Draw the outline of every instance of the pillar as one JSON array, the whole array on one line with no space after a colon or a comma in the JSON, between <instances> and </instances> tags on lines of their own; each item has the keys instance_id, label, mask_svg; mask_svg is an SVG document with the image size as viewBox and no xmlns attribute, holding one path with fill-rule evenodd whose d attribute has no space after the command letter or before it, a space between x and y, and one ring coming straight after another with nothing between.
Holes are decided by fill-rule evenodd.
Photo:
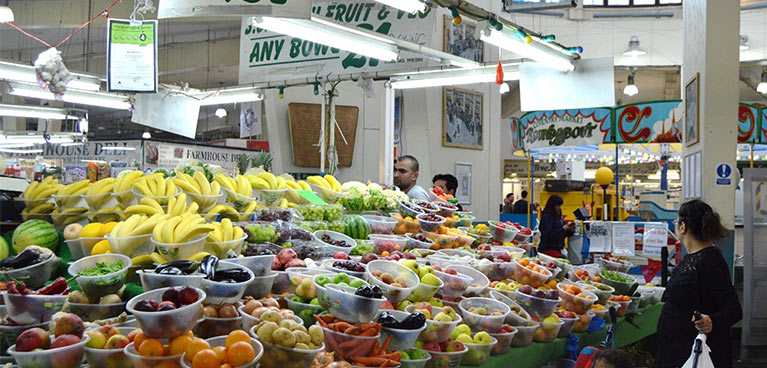
<instances>
[{"instance_id":1,"label":"pillar","mask_svg":"<svg viewBox=\"0 0 767 368\"><path fill-rule=\"evenodd\" d=\"M730 236L719 245L732 272L734 245L734 191L737 185L736 176L732 174L729 186L717 181L716 168L722 164L729 164L733 171L736 170L736 163L739 57L740 1L707 0L684 0L683 5L684 33L684 47L682 71L682 96L686 99L685 92L687 84L699 74L699 124L698 133L700 137L700 142L683 148L683 157L701 151L701 162L697 173L701 181L701 199L707 202L720 214L724 226L730 230ZM683 170L695 170L685 163ZM687 132L684 128L685 142L687 142Z\"/></svg>"}]
</instances>

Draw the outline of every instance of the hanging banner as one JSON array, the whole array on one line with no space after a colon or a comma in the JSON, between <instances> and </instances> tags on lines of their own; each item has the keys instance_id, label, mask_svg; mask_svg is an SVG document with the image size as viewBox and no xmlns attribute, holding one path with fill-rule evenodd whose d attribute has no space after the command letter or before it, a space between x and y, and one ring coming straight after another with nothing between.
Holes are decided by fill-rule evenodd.
<instances>
[{"instance_id":1,"label":"hanging banner","mask_svg":"<svg viewBox=\"0 0 767 368\"><path fill-rule=\"evenodd\" d=\"M178 164L185 164L195 160L206 164L210 164L220 166L228 172L233 173L237 167L237 159L240 154L245 154L249 156L254 156L256 152L248 150L231 148L197 145L192 145L153 141L145 141L144 168L149 169L162 168L170 170L175 168Z\"/></svg>"},{"instance_id":2,"label":"hanging banner","mask_svg":"<svg viewBox=\"0 0 767 368\"><path fill-rule=\"evenodd\" d=\"M755 106L747 104L741 103L738 109L738 143L756 143L758 136L757 132L758 130L758 125L759 109Z\"/></svg>"},{"instance_id":3,"label":"hanging banner","mask_svg":"<svg viewBox=\"0 0 767 368\"><path fill-rule=\"evenodd\" d=\"M656 102L634 104L622 106L615 109L616 122L615 143L680 143L682 139L682 123L684 115L683 108L681 101L662 101Z\"/></svg>"},{"instance_id":4,"label":"hanging banner","mask_svg":"<svg viewBox=\"0 0 767 368\"><path fill-rule=\"evenodd\" d=\"M643 249L642 253L646 256L660 257L662 248L667 246L668 230L668 223L646 223L644 227L643 240Z\"/></svg>"},{"instance_id":5,"label":"hanging banner","mask_svg":"<svg viewBox=\"0 0 767 368\"><path fill-rule=\"evenodd\" d=\"M263 101L259 100L257 101L245 102L240 104L240 133L239 137L242 138L257 136L261 136L262 132L262 111Z\"/></svg>"},{"instance_id":6,"label":"hanging banner","mask_svg":"<svg viewBox=\"0 0 767 368\"><path fill-rule=\"evenodd\" d=\"M564 146L585 145L607 143L609 133L611 108L597 108L595 109L587 109L540 111L527 113L521 119L521 128L524 134L524 140L523 144L525 149L541 148L555 146Z\"/></svg>"},{"instance_id":7,"label":"hanging banner","mask_svg":"<svg viewBox=\"0 0 767 368\"><path fill-rule=\"evenodd\" d=\"M190 138L195 140L200 107L199 100L187 96L166 93L162 94L137 94L135 100L134 109L132 113L131 121L136 123Z\"/></svg>"},{"instance_id":8,"label":"hanging banner","mask_svg":"<svg viewBox=\"0 0 767 368\"><path fill-rule=\"evenodd\" d=\"M250 25L252 16L242 18L240 41L239 84L246 84L280 80L327 74L370 72L424 67L428 65L427 60L421 56L404 52L400 53L398 60L386 62L277 33L264 30ZM375 1L350 1L323 2L314 3L311 12L352 28L357 27L420 45L427 46L431 45L436 16L434 10L414 15L381 4Z\"/></svg>"},{"instance_id":9,"label":"hanging banner","mask_svg":"<svg viewBox=\"0 0 767 368\"><path fill-rule=\"evenodd\" d=\"M521 128L521 123L520 119L516 118L510 118L510 135L512 152L519 150L524 149L524 144L523 144Z\"/></svg>"},{"instance_id":10,"label":"hanging banner","mask_svg":"<svg viewBox=\"0 0 767 368\"><path fill-rule=\"evenodd\" d=\"M45 159L55 160L60 161L62 166L85 166L92 161L96 161L108 163L114 161L118 161L128 163L128 166L138 166L141 162L141 140L116 140L114 141L88 141L81 144L64 146L60 144L47 145L43 144L35 144L33 147L25 148L31 150L41 149L43 153L19 153L5 152L1 155L7 158L29 158L33 159L37 156L41 156Z\"/></svg>"},{"instance_id":11,"label":"hanging banner","mask_svg":"<svg viewBox=\"0 0 767 368\"><path fill-rule=\"evenodd\" d=\"M246 14L252 16L270 16L309 19L312 0L196 0L160 0L158 7L158 19L203 16L229 16L240 17Z\"/></svg>"},{"instance_id":12,"label":"hanging banner","mask_svg":"<svg viewBox=\"0 0 767 368\"><path fill-rule=\"evenodd\" d=\"M139 21L134 21L109 18L107 22L107 85L109 91L130 92L156 92L158 76L157 67L157 24L157 20Z\"/></svg>"}]
</instances>

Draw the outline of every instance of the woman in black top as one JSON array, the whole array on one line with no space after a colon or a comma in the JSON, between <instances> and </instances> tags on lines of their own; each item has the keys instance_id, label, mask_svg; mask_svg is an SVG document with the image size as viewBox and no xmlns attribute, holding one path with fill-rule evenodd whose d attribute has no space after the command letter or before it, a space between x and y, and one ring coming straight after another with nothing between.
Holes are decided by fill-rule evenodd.
<instances>
[{"instance_id":1,"label":"woman in black top","mask_svg":"<svg viewBox=\"0 0 767 368\"><path fill-rule=\"evenodd\" d=\"M538 246L538 252L540 252L556 258L565 258L561 252L565 245L565 238L573 235L574 231L574 224L566 225L562 218L561 207L563 203L561 196L555 194L550 197L547 202L542 214L539 229L541 236L540 242Z\"/></svg>"},{"instance_id":2,"label":"woman in black top","mask_svg":"<svg viewBox=\"0 0 767 368\"><path fill-rule=\"evenodd\" d=\"M658 347L655 368L681 367L690 356L695 337L699 332L707 334L707 344L711 350L710 355L716 368L727 368L732 366L731 347L731 326L741 319L742 311L735 291L730 279L730 271L720 251L712 243L727 237L728 231L721 225L719 215L705 202L698 200L691 200L680 207L675 225L676 234L685 247L688 253L674 270L663 297L664 305L658 323ZM695 323L693 314L696 310L702 314L702 319Z\"/></svg>"}]
</instances>

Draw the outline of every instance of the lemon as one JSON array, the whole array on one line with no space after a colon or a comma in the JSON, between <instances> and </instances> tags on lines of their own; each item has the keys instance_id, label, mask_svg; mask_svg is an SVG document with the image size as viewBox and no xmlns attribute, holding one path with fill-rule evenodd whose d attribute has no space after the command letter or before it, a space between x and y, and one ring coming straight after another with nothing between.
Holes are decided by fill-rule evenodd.
<instances>
[{"instance_id":1,"label":"lemon","mask_svg":"<svg viewBox=\"0 0 767 368\"><path fill-rule=\"evenodd\" d=\"M104 254L112 251L111 245L110 245L109 241L105 239L106 240L102 240L95 244L91 251L91 255L93 255Z\"/></svg>"},{"instance_id":2,"label":"lemon","mask_svg":"<svg viewBox=\"0 0 767 368\"><path fill-rule=\"evenodd\" d=\"M100 237L100 231L103 225L102 223L95 222L89 224L84 227L80 233L80 237Z\"/></svg>"},{"instance_id":3,"label":"lemon","mask_svg":"<svg viewBox=\"0 0 767 368\"><path fill-rule=\"evenodd\" d=\"M111 233L112 230L117 223L117 222L112 221L107 223L102 226L101 227L99 231L99 237L102 237L106 235Z\"/></svg>"}]
</instances>

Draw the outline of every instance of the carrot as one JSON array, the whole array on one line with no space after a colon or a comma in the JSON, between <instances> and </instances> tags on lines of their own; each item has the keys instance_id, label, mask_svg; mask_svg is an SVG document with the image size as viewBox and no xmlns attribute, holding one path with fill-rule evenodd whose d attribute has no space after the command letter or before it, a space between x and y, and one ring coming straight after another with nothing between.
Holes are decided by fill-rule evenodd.
<instances>
[{"instance_id":1,"label":"carrot","mask_svg":"<svg viewBox=\"0 0 767 368\"><path fill-rule=\"evenodd\" d=\"M384 358L374 357L353 357L352 359L355 363L359 363L366 366L372 367L379 366L382 364L387 363L388 359Z\"/></svg>"},{"instance_id":2,"label":"carrot","mask_svg":"<svg viewBox=\"0 0 767 368\"><path fill-rule=\"evenodd\" d=\"M401 360L401 353L398 351L393 352L388 354L383 354L379 355L379 357L383 357L389 359L399 361Z\"/></svg>"},{"instance_id":3,"label":"carrot","mask_svg":"<svg viewBox=\"0 0 767 368\"><path fill-rule=\"evenodd\" d=\"M392 338L391 334L390 336L388 336L384 342L381 347L381 351L383 351L385 352Z\"/></svg>"},{"instance_id":4,"label":"carrot","mask_svg":"<svg viewBox=\"0 0 767 368\"><path fill-rule=\"evenodd\" d=\"M359 325L360 329L364 331L370 328L374 328L378 326L380 326L380 324L375 322L370 322L368 323L363 323Z\"/></svg>"},{"instance_id":5,"label":"carrot","mask_svg":"<svg viewBox=\"0 0 767 368\"><path fill-rule=\"evenodd\" d=\"M336 353L338 357L337 361L341 361L345 360L345 358L341 351L335 350L334 353Z\"/></svg>"},{"instance_id":6,"label":"carrot","mask_svg":"<svg viewBox=\"0 0 767 368\"><path fill-rule=\"evenodd\" d=\"M342 332L352 327L354 326L346 322L341 321L328 325L335 331Z\"/></svg>"},{"instance_id":7,"label":"carrot","mask_svg":"<svg viewBox=\"0 0 767 368\"><path fill-rule=\"evenodd\" d=\"M344 330L339 331L345 333L343 334L352 335L358 335L359 333L358 328L354 326L350 326Z\"/></svg>"},{"instance_id":8,"label":"carrot","mask_svg":"<svg viewBox=\"0 0 767 368\"><path fill-rule=\"evenodd\" d=\"M321 316L315 315L314 316L315 320L323 327L328 328L330 328L327 321L324 320Z\"/></svg>"},{"instance_id":9,"label":"carrot","mask_svg":"<svg viewBox=\"0 0 767 368\"><path fill-rule=\"evenodd\" d=\"M373 348L370 353L369 356L376 356L380 355L380 345L377 340L376 342L375 340L373 347Z\"/></svg>"},{"instance_id":10,"label":"carrot","mask_svg":"<svg viewBox=\"0 0 767 368\"><path fill-rule=\"evenodd\" d=\"M365 330L360 333L359 336L374 336L378 335L378 332L371 328L366 330Z\"/></svg>"},{"instance_id":11,"label":"carrot","mask_svg":"<svg viewBox=\"0 0 767 368\"><path fill-rule=\"evenodd\" d=\"M348 350L346 349L352 350L359 342L356 340L350 340L343 342L338 345L338 349L341 350Z\"/></svg>"}]
</instances>

